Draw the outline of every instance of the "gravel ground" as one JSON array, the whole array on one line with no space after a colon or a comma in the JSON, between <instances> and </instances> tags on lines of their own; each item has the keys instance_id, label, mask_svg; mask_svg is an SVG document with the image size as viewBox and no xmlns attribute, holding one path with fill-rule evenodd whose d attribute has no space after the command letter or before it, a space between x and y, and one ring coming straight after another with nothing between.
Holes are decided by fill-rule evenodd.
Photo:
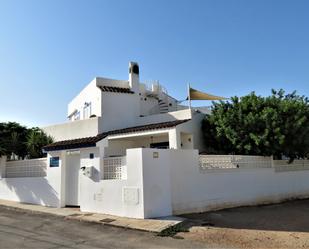
<instances>
[{"instance_id":1,"label":"gravel ground","mask_svg":"<svg viewBox=\"0 0 309 249\"><path fill-rule=\"evenodd\" d=\"M190 231L176 234L183 237L188 240L203 242L209 246L217 248L309 248L309 199L293 201L274 205L269 205L250 207L245 207L222 210L220 211L185 215L183 216L189 219L186 225Z\"/></svg>"}]
</instances>

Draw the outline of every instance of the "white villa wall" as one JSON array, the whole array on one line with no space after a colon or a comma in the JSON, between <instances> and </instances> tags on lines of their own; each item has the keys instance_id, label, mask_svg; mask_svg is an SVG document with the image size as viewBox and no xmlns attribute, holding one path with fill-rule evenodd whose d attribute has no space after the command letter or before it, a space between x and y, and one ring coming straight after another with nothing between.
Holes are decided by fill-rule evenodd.
<instances>
[{"instance_id":1,"label":"white villa wall","mask_svg":"<svg viewBox=\"0 0 309 249\"><path fill-rule=\"evenodd\" d=\"M167 113L161 114L157 114L143 117L139 117L136 122L136 125L145 125L149 124L165 122L179 120L191 119L192 115L192 111L189 109L184 109L186 110L181 110Z\"/></svg>"},{"instance_id":2,"label":"white villa wall","mask_svg":"<svg viewBox=\"0 0 309 249\"><path fill-rule=\"evenodd\" d=\"M103 122L102 120L103 128L102 126L103 131L107 131L135 126L137 117L140 115L139 100L138 94L110 93L112 92L102 92L102 112Z\"/></svg>"},{"instance_id":3,"label":"white villa wall","mask_svg":"<svg viewBox=\"0 0 309 249\"><path fill-rule=\"evenodd\" d=\"M149 148L152 142L153 143L167 142L169 141L168 134L168 130L166 133L155 135L155 134L152 136L138 137L135 139L134 140L133 144L134 148Z\"/></svg>"},{"instance_id":4,"label":"white villa wall","mask_svg":"<svg viewBox=\"0 0 309 249\"><path fill-rule=\"evenodd\" d=\"M192 117L192 119L184 123L179 125L174 128L169 130L169 136L170 148L173 149L193 149L191 148L198 149L199 151L203 151L205 147L203 139L202 128L202 121L204 117L204 114L195 113ZM189 140L190 137L190 142Z\"/></svg>"},{"instance_id":5,"label":"white villa wall","mask_svg":"<svg viewBox=\"0 0 309 249\"><path fill-rule=\"evenodd\" d=\"M101 148L108 144L107 138L100 141L100 147L86 148L80 149L80 166L91 167L95 169L92 178L81 174L80 183L80 203L82 211L95 212L135 218L150 218L175 214L198 212L236 206L278 202L290 198L309 197L309 172L308 161L295 161L296 169L282 161L274 161L272 167L266 168L255 166L251 168L238 168L205 170L199 167L199 156L197 150L155 149L144 148L128 149L126 153L126 159L127 177L120 180L103 180L103 164L104 152ZM47 167L47 177L36 177L4 178L0 179L0 199L37 204L56 207L61 207L65 205L65 185L66 179L65 170L69 163L66 151L55 151L50 153L47 159L49 163L50 156L60 156L60 167ZM89 153L94 153L94 158L90 160Z\"/></svg>"},{"instance_id":6,"label":"white villa wall","mask_svg":"<svg viewBox=\"0 0 309 249\"><path fill-rule=\"evenodd\" d=\"M195 212L199 212L230 207L268 203L273 203L292 198L303 198L309 196L309 170L301 170L278 172L273 168L231 169L227 170L223 169L207 171L200 170L198 162L198 150L173 150L141 149L143 161L143 179L145 218Z\"/></svg>"},{"instance_id":7,"label":"white villa wall","mask_svg":"<svg viewBox=\"0 0 309 249\"><path fill-rule=\"evenodd\" d=\"M127 180L107 180L93 179L83 176L81 183L81 194L82 198L81 203L81 210L83 211L104 213L109 214L137 218L150 218L164 216L172 214L169 167L167 167L169 159L169 153L161 154L164 150L140 149L129 149L126 154L127 170ZM98 170L102 170L102 166L97 159L92 165ZM90 151L85 149L81 154L82 162L83 167L83 158L87 158ZM153 158L153 152L159 152L159 158ZM96 151L95 157L99 157L100 152ZM124 193L127 190L130 194L126 197ZM135 195L137 192L137 200Z\"/></svg>"},{"instance_id":8,"label":"white villa wall","mask_svg":"<svg viewBox=\"0 0 309 249\"><path fill-rule=\"evenodd\" d=\"M187 133L181 132L180 134L181 144L181 148L184 149L194 149L194 143L193 134L189 133Z\"/></svg>"},{"instance_id":9,"label":"white villa wall","mask_svg":"<svg viewBox=\"0 0 309 249\"><path fill-rule=\"evenodd\" d=\"M95 79L97 87L98 86L109 86L125 88L129 88L129 81L127 80L118 80L106 78L100 77L96 77Z\"/></svg>"},{"instance_id":10,"label":"white villa wall","mask_svg":"<svg viewBox=\"0 0 309 249\"><path fill-rule=\"evenodd\" d=\"M47 167L47 177L28 177L8 178L4 178L0 179L0 198L6 200L28 203L37 204L46 206L59 207L63 206L60 201L62 197L61 194L61 173L60 175L61 167L61 161L59 168L51 168Z\"/></svg>"},{"instance_id":11,"label":"white villa wall","mask_svg":"<svg viewBox=\"0 0 309 249\"><path fill-rule=\"evenodd\" d=\"M195 110L205 114L211 114L211 106L202 106L200 107L193 107L193 110Z\"/></svg>"},{"instance_id":12,"label":"white villa wall","mask_svg":"<svg viewBox=\"0 0 309 249\"><path fill-rule=\"evenodd\" d=\"M83 109L85 102L91 102L91 114L93 114L99 117L100 117L102 113L101 110L101 91L97 86L97 80L96 78L90 82L68 105L68 115L72 114L75 110L81 111L80 112L80 119L84 119L83 114Z\"/></svg>"},{"instance_id":13,"label":"white villa wall","mask_svg":"<svg viewBox=\"0 0 309 249\"><path fill-rule=\"evenodd\" d=\"M239 169L225 170L220 169L216 171L209 172L205 171L201 172L198 165L198 151L186 150L170 150L165 153L170 153L171 179L171 186L173 214L177 214L193 212L200 212L210 210L236 206L278 202L289 198L304 197L309 197L309 170L282 172L278 173L272 168Z\"/></svg>"},{"instance_id":14,"label":"white villa wall","mask_svg":"<svg viewBox=\"0 0 309 249\"><path fill-rule=\"evenodd\" d=\"M148 115L155 114L159 113L159 109L158 100L155 98L151 97L147 97L143 95L141 96L139 96L140 102L140 115L146 116Z\"/></svg>"},{"instance_id":15,"label":"white villa wall","mask_svg":"<svg viewBox=\"0 0 309 249\"><path fill-rule=\"evenodd\" d=\"M169 112L173 112L184 108L179 107L176 99L163 92L162 93L161 84L158 90L158 84L154 82L151 83L155 85L147 86L143 83L139 83L140 103L140 115L145 116L157 114L161 113L160 112L159 104L158 100L160 100L167 104L168 110Z\"/></svg>"},{"instance_id":16,"label":"white villa wall","mask_svg":"<svg viewBox=\"0 0 309 249\"><path fill-rule=\"evenodd\" d=\"M192 134L193 136L191 139L192 142L187 141L189 140L183 141L182 140L183 147L179 147L179 143L177 146L177 149L186 149L192 147L189 143L193 143L193 149L197 149L201 152L204 151L205 147L205 143L203 137L204 137L202 132L202 120L204 119L205 115L200 113L194 113L192 116L192 120L176 126L176 135L175 132L173 136L177 136L181 138L177 140L180 141L186 137L183 136L182 138L181 133Z\"/></svg>"},{"instance_id":17,"label":"white villa wall","mask_svg":"<svg viewBox=\"0 0 309 249\"><path fill-rule=\"evenodd\" d=\"M59 198L59 202L56 207L64 207L65 205L65 168L66 164L65 157L65 151L53 151L48 154L47 161L47 174L46 178L48 182L58 194ZM51 156L55 157L59 157L59 167L50 167L50 158Z\"/></svg>"},{"instance_id":18,"label":"white villa wall","mask_svg":"<svg viewBox=\"0 0 309 249\"><path fill-rule=\"evenodd\" d=\"M160 149L142 149L143 169L143 182L145 218L161 217L166 216L172 215L171 190L171 183L169 161L169 153L164 153L168 150Z\"/></svg>"},{"instance_id":19,"label":"white villa wall","mask_svg":"<svg viewBox=\"0 0 309 249\"><path fill-rule=\"evenodd\" d=\"M144 211L142 168L142 149L131 149L127 151L127 180L104 180L96 178L92 179L82 175L81 184L81 211L98 212L108 214L137 218L145 218ZM81 166L86 165L93 165L97 171L102 171L102 163L98 158L100 155L100 151L95 151L95 160L90 164L88 159L89 153L94 150L83 149L81 153ZM124 193L127 189L130 193L129 196L125 197Z\"/></svg>"},{"instance_id":20,"label":"white villa wall","mask_svg":"<svg viewBox=\"0 0 309 249\"><path fill-rule=\"evenodd\" d=\"M143 136L139 136L130 138L114 139L109 139L108 142L108 147L104 148L105 152L105 156L121 156L126 155L126 150L132 148L149 148L151 143L169 142L168 134L168 130L167 129L166 133L152 134L153 135Z\"/></svg>"},{"instance_id":21,"label":"white villa wall","mask_svg":"<svg viewBox=\"0 0 309 249\"><path fill-rule=\"evenodd\" d=\"M4 178L0 179L0 198L6 200L28 203L37 204L46 206L59 207L59 203L60 199L59 193L55 190L46 177L28 177L24 178Z\"/></svg>"},{"instance_id":22,"label":"white villa wall","mask_svg":"<svg viewBox=\"0 0 309 249\"><path fill-rule=\"evenodd\" d=\"M59 141L79 138L92 136L96 136L97 134L102 132L101 125L102 121L102 117L96 117L88 119L73 121L74 122L69 121L65 123L53 125L45 127L42 127L45 133L46 133L51 136L56 140L54 141Z\"/></svg>"},{"instance_id":23,"label":"white villa wall","mask_svg":"<svg viewBox=\"0 0 309 249\"><path fill-rule=\"evenodd\" d=\"M7 157L5 156L0 156L0 179L4 177L5 177L5 168Z\"/></svg>"},{"instance_id":24,"label":"white villa wall","mask_svg":"<svg viewBox=\"0 0 309 249\"><path fill-rule=\"evenodd\" d=\"M108 140L108 147L105 147L104 150L104 155L105 157L112 156L122 156L126 155L126 149L130 148L134 148L134 142L130 140Z\"/></svg>"}]
</instances>

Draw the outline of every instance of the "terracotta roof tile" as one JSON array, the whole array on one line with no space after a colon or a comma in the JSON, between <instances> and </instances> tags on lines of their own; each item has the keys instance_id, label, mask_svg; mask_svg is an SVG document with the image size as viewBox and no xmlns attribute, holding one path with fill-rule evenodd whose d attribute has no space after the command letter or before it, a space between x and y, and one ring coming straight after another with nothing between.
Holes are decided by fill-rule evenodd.
<instances>
[{"instance_id":1,"label":"terracotta roof tile","mask_svg":"<svg viewBox=\"0 0 309 249\"><path fill-rule=\"evenodd\" d=\"M108 132L108 135L115 135L127 133L131 133L143 131L152 130L162 129L167 128L174 127L178 125L187 121L189 120L174 120L176 121L171 121L167 122L159 123L144 125L132 127L122 129L111 131Z\"/></svg>"},{"instance_id":2,"label":"terracotta roof tile","mask_svg":"<svg viewBox=\"0 0 309 249\"><path fill-rule=\"evenodd\" d=\"M42 148L46 151L72 149L90 147L95 147L97 142L101 140L110 135L116 135L128 133L132 133L151 130L156 130L174 127L178 125L188 121L188 119L184 120L180 120L151 124L138 126L115 130L110 131L99 134L97 136L81 138L68 140L60 141L47 145Z\"/></svg>"},{"instance_id":3,"label":"terracotta roof tile","mask_svg":"<svg viewBox=\"0 0 309 249\"><path fill-rule=\"evenodd\" d=\"M60 150L68 149L72 149L88 147L95 147L97 142L105 137L101 136L99 140L97 135L92 137L88 137L75 139L67 140L66 140L55 142L51 144L44 146L43 149L47 151Z\"/></svg>"},{"instance_id":4,"label":"terracotta roof tile","mask_svg":"<svg viewBox=\"0 0 309 249\"><path fill-rule=\"evenodd\" d=\"M128 88L119 87L109 86L99 86L100 89L104 92L108 92L121 93L125 93L132 94L135 93Z\"/></svg>"}]
</instances>

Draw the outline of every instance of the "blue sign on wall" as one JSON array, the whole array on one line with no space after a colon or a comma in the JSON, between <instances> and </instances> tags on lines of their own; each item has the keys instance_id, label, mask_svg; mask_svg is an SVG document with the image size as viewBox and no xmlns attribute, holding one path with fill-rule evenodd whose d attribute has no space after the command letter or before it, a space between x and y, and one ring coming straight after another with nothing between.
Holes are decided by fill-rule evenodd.
<instances>
[{"instance_id":1,"label":"blue sign on wall","mask_svg":"<svg viewBox=\"0 0 309 249\"><path fill-rule=\"evenodd\" d=\"M51 157L50 160L50 167L59 167L59 161L60 161L59 157Z\"/></svg>"}]
</instances>

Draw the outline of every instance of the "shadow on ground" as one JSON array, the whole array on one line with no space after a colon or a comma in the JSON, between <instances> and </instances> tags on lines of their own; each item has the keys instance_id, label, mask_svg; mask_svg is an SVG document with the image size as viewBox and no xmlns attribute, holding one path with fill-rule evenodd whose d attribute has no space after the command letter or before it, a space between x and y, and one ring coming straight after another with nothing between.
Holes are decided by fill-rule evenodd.
<instances>
[{"instance_id":1,"label":"shadow on ground","mask_svg":"<svg viewBox=\"0 0 309 249\"><path fill-rule=\"evenodd\" d=\"M232 208L219 211L181 215L189 220L184 224L187 229L193 226L198 226L239 229L249 229L260 230L277 231L300 232L309 232L309 199L304 200L297 200L278 204L247 207Z\"/></svg>"}]
</instances>

